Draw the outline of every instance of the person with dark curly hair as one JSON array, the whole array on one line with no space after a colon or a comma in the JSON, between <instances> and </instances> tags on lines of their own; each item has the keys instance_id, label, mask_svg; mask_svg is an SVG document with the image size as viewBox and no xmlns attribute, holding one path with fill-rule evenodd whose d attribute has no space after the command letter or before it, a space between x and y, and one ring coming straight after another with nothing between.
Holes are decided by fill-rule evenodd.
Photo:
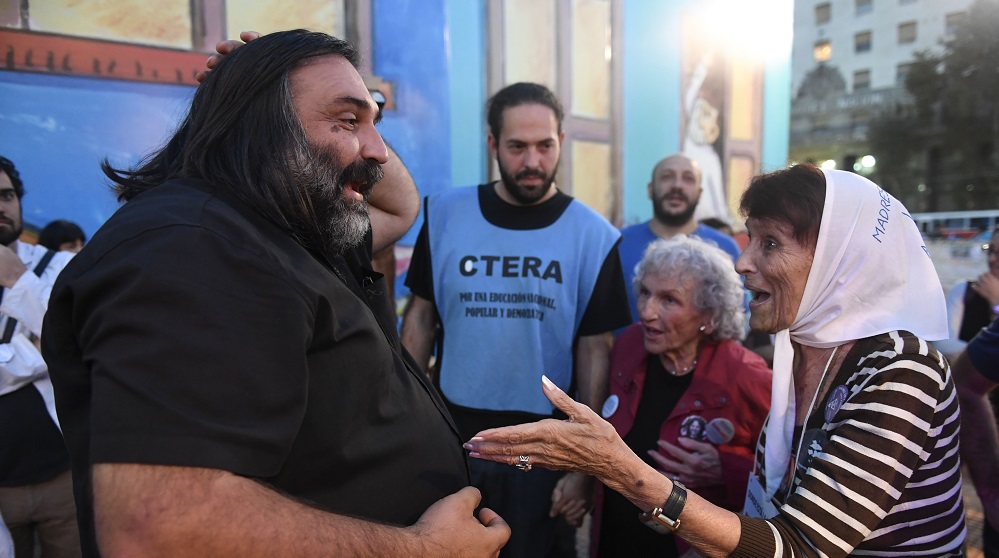
<instances>
[{"instance_id":1,"label":"person with dark curly hair","mask_svg":"<svg viewBox=\"0 0 999 558\"><path fill-rule=\"evenodd\" d=\"M86 241L86 236L80 226L70 221L69 220L55 220L46 225L39 233L38 244L54 251L63 251L77 253L82 249Z\"/></svg>"}]
</instances>

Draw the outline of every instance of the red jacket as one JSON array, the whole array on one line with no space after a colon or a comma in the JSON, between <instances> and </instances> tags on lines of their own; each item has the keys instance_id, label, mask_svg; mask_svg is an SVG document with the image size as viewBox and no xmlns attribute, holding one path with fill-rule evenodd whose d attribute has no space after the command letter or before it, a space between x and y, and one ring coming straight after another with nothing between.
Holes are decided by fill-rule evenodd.
<instances>
[{"instance_id":1,"label":"red jacket","mask_svg":"<svg viewBox=\"0 0 999 558\"><path fill-rule=\"evenodd\" d=\"M703 342L697 356L698 364L690 384L661 427L660 438L676 445L682 420L691 415L700 415L707 421L717 418L727 418L735 426L732 441L718 447L725 483L717 486L695 488L696 493L716 505L735 511L741 511L744 503L748 477L753 465L754 450L770 405L771 371L762 358L735 341ZM609 393L620 398L616 411L607 419L622 437L631 430L641 398L649 353L645 351L641 324L633 324L619 336L611 353ZM597 548L604 487L598 486L595 502L593 548Z\"/></svg>"}]
</instances>

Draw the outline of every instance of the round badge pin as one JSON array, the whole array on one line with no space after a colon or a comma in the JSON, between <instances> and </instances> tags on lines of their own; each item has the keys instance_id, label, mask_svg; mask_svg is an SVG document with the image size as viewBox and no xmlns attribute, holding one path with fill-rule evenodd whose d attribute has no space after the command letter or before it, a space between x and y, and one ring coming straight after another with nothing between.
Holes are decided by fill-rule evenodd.
<instances>
[{"instance_id":1,"label":"round badge pin","mask_svg":"<svg viewBox=\"0 0 999 558\"><path fill-rule=\"evenodd\" d=\"M827 423L832 421L836 414L848 398L849 392L848 388L844 385L840 385L835 388L829 396L824 412L824 418Z\"/></svg>"},{"instance_id":2,"label":"round badge pin","mask_svg":"<svg viewBox=\"0 0 999 558\"><path fill-rule=\"evenodd\" d=\"M619 399L617 395L610 395L606 400L602 407L601 416L606 419L611 417L615 413L618 408L619 404Z\"/></svg>"},{"instance_id":3,"label":"round badge pin","mask_svg":"<svg viewBox=\"0 0 999 558\"><path fill-rule=\"evenodd\" d=\"M708 422L706 428L706 437L709 442L716 445L720 445L728 443L734 436L734 426L732 422L725 418L715 418Z\"/></svg>"},{"instance_id":4,"label":"round badge pin","mask_svg":"<svg viewBox=\"0 0 999 558\"><path fill-rule=\"evenodd\" d=\"M828 435L820 428L808 429L803 435L801 443L801 454L797 456L797 467L799 471L806 472L816 454L821 453L828 442Z\"/></svg>"},{"instance_id":5,"label":"round badge pin","mask_svg":"<svg viewBox=\"0 0 999 558\"><path fill-rule=\"evenodd\" d=\"M704 441L707 422L704 418L698 415L690 415L683 419L681 423L679 435L682 437L686 437L698 441Z\"/></svg>"}]
</instances>

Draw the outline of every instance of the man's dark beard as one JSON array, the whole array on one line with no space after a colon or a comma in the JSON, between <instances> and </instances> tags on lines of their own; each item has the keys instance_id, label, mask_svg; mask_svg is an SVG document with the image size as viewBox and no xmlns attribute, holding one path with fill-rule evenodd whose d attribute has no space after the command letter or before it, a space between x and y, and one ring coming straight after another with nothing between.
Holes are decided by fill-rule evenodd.
<instances>
[{"instance_id":1,"label":"man's dark beard","mask_svg":"<svg viewBox=\"0 0 999 558\"><path fill-rule=\"evenodd\" d=\"M373 185L381 180L385 174L380 164L372 160L360 159L343 168L336 160L335 153L308 144L303 147L305 164L296 173L297 184L305 192L312 204L315 222L302 224L309 236L316 238L321 245L312 247L328 255L337 255L360 244L371 226L366 202ZM352 183L364 197L364 203L346 199L343 195L347 183Z\"/></svg>"},{"instance_id":2,"label":"man's dark beard","mask_svg":"<svg viewBox=\"0 0 999 558\"><path fill-rule=\"evenodd\" d=\"M17 228L13 228L14 224L12 220L8 219L0 219L2 223L12 227L9 231L5 229L0 229L0 245L8 246L20 237L23 231L23 226L18 226Z\"/></svg>"},{"instance_id":3,"label":"man's dark beard","mask_svg":"<svg viewBox=\"0 0 999 558\"><path fill-rule=\"evenodd\" d=\"M653 205L654 215L656 220L665 225L671 227L678 227L687 224L695 213L700 198L692 202L687 198L688 205L686 209L680 213L668 213L662 203L668 194L659 197Z\"/></svg>"},{"instance_id":4,"label":"man's dark beard","mask_svg":"<svg viewBox=\"0 0 999 558\"><path fill-rule=\"evenodd\" d=\"M508 193L519 203L525 205L530 205L535 203L543 197L549 191L555 179L556 172L553 172L551 176L545 176L543 172L526 169L521 171L515 176L510 175L503 166L501 162L497 158L497 165L499 169L502 184ZM535 191L530 191L522 188L516 181L531 176L542 178L543 182L540 188Z\"/></svg>"}]
</instances>

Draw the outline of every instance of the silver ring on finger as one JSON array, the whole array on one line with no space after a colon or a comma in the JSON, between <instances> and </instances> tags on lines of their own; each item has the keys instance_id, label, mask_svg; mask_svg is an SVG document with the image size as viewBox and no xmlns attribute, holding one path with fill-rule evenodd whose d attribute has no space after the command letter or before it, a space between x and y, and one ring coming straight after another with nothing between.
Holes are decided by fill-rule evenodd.
<instances>
[{"instance_id":1,"label":"silver ring on finger","mask_svg":"<svg viewBox=\"0 0 999 558\"><path fill-rule=\"evenodd\" d=\"M519 463L515 464L517 468L524 472L527 472L531 470L533 466L529 461L531 457L522 454L519 458Z\"/></svg>"}]
</instances>

